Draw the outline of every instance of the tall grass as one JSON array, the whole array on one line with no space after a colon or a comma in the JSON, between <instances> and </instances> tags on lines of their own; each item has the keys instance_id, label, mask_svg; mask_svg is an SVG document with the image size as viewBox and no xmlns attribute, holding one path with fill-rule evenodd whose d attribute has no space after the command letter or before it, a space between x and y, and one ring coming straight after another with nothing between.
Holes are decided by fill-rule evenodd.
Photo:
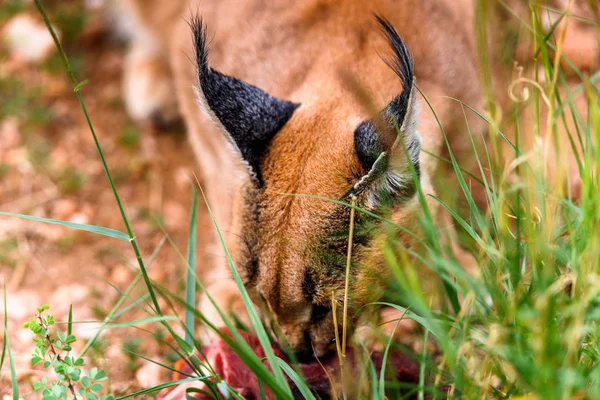
<instances>
[{"instance_id":1,"label":"tall grass","mask_svg":"<svg viewBox=\"0 0 600 400\"><path fill-rule=\"evenodd\" d=\"M525 396L534 399L600 398L600 369L597 362L600 355L600 201L597 168L600 155L600 114L599 93L595 84L600 78L600 72L588 76L574 68L580 79L579 86L571 87L561 65L563 32L558 23L546 31L540 22L547 8L531 3L529 20L519 19L520 28L534 44L533 75L511 85L511 98L519 100L503 111L497 95L486 28L496 2L477 1L479 61L489 115L456 101L465 118L465 130L476 154L488 208L484 212L476 207L468 177L449 147L448 168L453 168L461 196L468 208L467 215L442 198L432 198L462 231L461 244L471 249L480 269L476 277L466 273L443 241L426 202L428 195L419 188L418 195L424 211L420 223L423 235L410 232L421 244L426 254L414 254L393 238L405 228L376 215L369 215L392 227L384 251L394 276L386 301L377 305L396 308L405 317L421 325L424 344L430 339L438 349L435 355L424 350L417 356L421 361L421 380L408 391L419 398L506 398ZM71 72L66 55L54 36L98 149L127 233L53 220L40 221L90 231L130 242L149 294L139 302L129 298L128 288L102 328L108 327L126 297L150 314L149 320L162 324L177 342L176 351L194 371L184 379L120 397L143 395L174 384L202 381L206 384L206 392L217 398L223 391L219 377L197 354L203 350L194 335L196 320L213 330L225 340L278 398L292 398L286 374L307 399L312 395L303 379L271 350L267 334L246 293L227 250L227 260L271 366L270 371L240 336L234 323L222 310L218 310L233 336L227 336L195 309L196 288L207 290L195 274L196 244L196 194L193 200L187 257L179 253L186 270L186 295L183 299L151 281L131 226L123 208L79 89L83 88ZM378 378L373 366L367 363L358 397L381 399L400 397L397 384ZM185 307L185 320L177 319L186 332L185 338L179 337L170 324L174 317L163 314L158 301L159 297ZM443 282L435 307L417 278L423 264ZM489 139L484 150L478 149L466 116L474 112L488 124ZM572 192L573 177L562 168L570 157L576 162L580 181L579 196L575 199ZM52 28L39 0L34 1L52 33ZM550 176L545 163L555 162L557 173ZM588 105L584 111L575 102L582 95ZM6 352L11 355L6 335L0 365ZM345 204L357 213L368 213L353 204ZM137 321L132 321L112 327L132 327ZM227 388L230 397L240 398L233 388ZM385 349L385 358L394 344L390 339ZM548 158L548 150L553 150L554 158ZM487 164L495 167L489 174Z\"/></svg>"}]
</instances>

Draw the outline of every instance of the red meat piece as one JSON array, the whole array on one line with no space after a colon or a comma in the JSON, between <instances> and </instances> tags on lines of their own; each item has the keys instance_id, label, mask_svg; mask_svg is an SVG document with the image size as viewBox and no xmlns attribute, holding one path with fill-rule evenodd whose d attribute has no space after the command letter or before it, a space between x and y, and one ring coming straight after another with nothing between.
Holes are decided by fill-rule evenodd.
<instances>
[{"instance_id":1,"label":"red meat piece","mask_svg":"<svg viewBox=\"0 0 600 400\"><path fill-rule=\"evenodd\" d=\"M221 378L248 400L260 399L260 391L257 378L225 341L220 338L212 344L203 349L207 361ZM339 377L340 367L337 355L326 359L299 365L305 380L311 390L322 398L329 398L331 394L330 377ZM417 383L419 378L419 364L402 352L391 350L389 358L388 368L394 371L399 382ZM186 387L199 387L197 383L193 385L171 388L157 397L158 400L184 400ZM244 339L254 351L259 358L265 358L265 353L257 337L248 333L240 332ZM373 352L371 357L377 371L381 370L383 355L379 352ZM346 356L346 362L353 368L358 368L352 349L348 349ZM175 368L184 372L191 373L191 368L181 360ZM278 357L287 360L287 356L275 345L272 349ZM265 393L267 399L271 400L273 396L269 389L263 385ZM290 382L296 398L302 398L296 387ZM174 380L184 379L185 375L174 373ZM197 395L197 399L208 399L208 397L201 395ZM226 330L224 334L231 335Z\"/></svg>"}]
</instances>

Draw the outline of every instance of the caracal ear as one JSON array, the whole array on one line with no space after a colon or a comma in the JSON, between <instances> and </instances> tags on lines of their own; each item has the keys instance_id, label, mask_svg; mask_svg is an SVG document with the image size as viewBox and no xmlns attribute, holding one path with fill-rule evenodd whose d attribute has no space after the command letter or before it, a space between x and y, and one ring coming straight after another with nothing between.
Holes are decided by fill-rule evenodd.
<instances>
[{"instance_id":1,"label":"caracal ear","mask_svg":"<svg viewBox=\"0 0 600 400\"><path fill-rule=\"evenodd\" d=\"M287 123L299 105L294 103L276 98L253 85L221 73L209 67L206 28L200 18L195 18L192 23L198 72L198 79L197 96L202 110L212 118L223 131L257 182L262 182L260 170L260 162L270 141L281 128Z\"/></svg>"},{"instance_id":2,"label":"caracal ear","mask_svg":"<svg viewBox=\"0 0 600 400\"><path fill-rule=\"evenodd\" d=\"M355 185L354 192L366 208L373 209L389 201L397 202L406 200L413 197L416 191L415 177L420 178L419 157L421 146L421 138L416 129L418 117L418 105L416 99L416 87L413 60L405 44L387 20L376 17L394 51L394 59L389 63L403 83L402 93L392 100L376 118L361 123L356 129L354 135L355 151L360 162L368 173Z\"/></svg>"}]
</instances>

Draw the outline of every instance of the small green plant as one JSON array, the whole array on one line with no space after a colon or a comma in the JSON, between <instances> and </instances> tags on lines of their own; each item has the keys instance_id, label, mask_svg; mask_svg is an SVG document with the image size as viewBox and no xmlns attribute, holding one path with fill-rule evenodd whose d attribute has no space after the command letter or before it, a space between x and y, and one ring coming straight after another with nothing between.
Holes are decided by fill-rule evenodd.
<instances>
[{"instance_id":1,"label":"small green plant","mask_svg":"<svg viewBox=\"0 0 600 400\"><path fill-rule=\"evenodd\" d=\"M37 309L37 314L23 325L35 334L34 340L36 347L31 359L33 366L42 364L43 368L54 370L57 379L53 381L44 376L41 381L33 383L34 391L42 393L42 400L65 400L69 399L108 400L114 400L113 395L102 395L104 388L100 382L107 378L105 372L96 368L86 369L83 358L71 355L72 345L77 339L71 332L71 322L69 317L68 333L60 332L53 334L50 330L55 323L54 317L50 314L43 314L50 309L48 305L43 305Z\"/></svg>"},{"instance_id":2,"label":"small green plant","mask_svg":"<svg viewBox=\"0 0 600 400\"><path fill-rule=\"evenodd\" d=\"M133 150L138 147L141 137L140 131L136 127L132 126L128 126L122 130L118 137L118 143L124 148L128 150Z\"/></svg>"},{"instance_id":3,"label":"small green plant","mask_svg":"<svg viewBox=\"0 0 600 400\"><path fill-rule=\"evenodd\" d=\"M71 166L69 166L63 170L58 177L57 183L62 193L69 194L73 194L77 192L81 189L84 184L86 180L86 176Z\"/></svg>"}]
</instances>

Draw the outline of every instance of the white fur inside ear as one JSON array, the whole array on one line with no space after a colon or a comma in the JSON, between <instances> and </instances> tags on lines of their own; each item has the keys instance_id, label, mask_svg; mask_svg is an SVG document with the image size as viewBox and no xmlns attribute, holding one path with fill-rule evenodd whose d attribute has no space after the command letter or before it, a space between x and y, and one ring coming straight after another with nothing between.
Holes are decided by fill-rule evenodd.
<instances>
[{"instance_id":1,"label":"white fur inside ear","mask_svg":"<svg viewBox=\"0 0 600 400\"><path fill-rule=\"evenodd\" d=\"M362 199L365 208L372 210L380 206L383 198L394 197L403 190L414 185L413 178L413 173L407 161L406 154L410 159L413 165L418 165L422 139L417 127L420 106L416 99L416 85L411 90L406 113L398 136L395 140L390 152L382 152L373 165L369 173L359 180L354 187L355 194ZM393 120L389 123L396 126Z\"/></svg>"},{"instance_id":2,"label":"white fur inside ear","mask_svg":"<svg viewBox=\"0 0 600 400\"><path fill-rule=\"evenodd\" d=\"M417 100L416 91L416 78L413 78L414 83L409 96L408 106L402 126L400 127L400 131L404 139L405 146L414 165L418 162L418 160L421 148L422 139L420 134L417 130L418 119L420 112L420 104Z\"/></svg>"},{"instance_id":3,"label":"white fur inside ear","mask_svg":"<svg viewBox=\"0 0 600 400\"><path fill-rule=\"evenodd\" d=\"M401 127L401 132L412 132L416 131L417 124L420 111L420 103L417 102L416 89L416 78L413 78L413 86L411 89L409 97L408 106L405 117L403 123Z\"/></svg>"}]
</instances>

